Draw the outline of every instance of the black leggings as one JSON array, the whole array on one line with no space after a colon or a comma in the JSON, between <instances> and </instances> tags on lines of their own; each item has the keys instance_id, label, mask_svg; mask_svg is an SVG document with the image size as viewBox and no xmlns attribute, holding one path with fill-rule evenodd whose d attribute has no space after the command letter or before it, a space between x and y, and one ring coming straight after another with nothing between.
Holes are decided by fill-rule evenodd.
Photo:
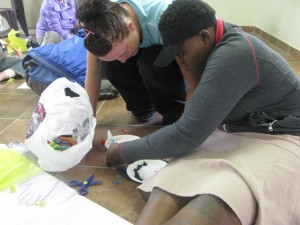
<instances>
[{"instance_id":1,"label":"black leggings","mask_svg":"<svg viewBox=\"0 0 300 225\"><path fill-rule=\"evenodd\" d=\"M131 111L135 115L148 111L153 108L165 117L174 121L176 121L181 115L184 108L186 92L186 86L178 65L175 61L167 67L161 68L154 66L154 62L161 49L161 46L156 45L146 48L140 49L137 55L127 60L125 64L118 61L105 62L101 62L101 67L102 73L119 91L126 103L127 110Z\"/></svg>"}]
</instances>

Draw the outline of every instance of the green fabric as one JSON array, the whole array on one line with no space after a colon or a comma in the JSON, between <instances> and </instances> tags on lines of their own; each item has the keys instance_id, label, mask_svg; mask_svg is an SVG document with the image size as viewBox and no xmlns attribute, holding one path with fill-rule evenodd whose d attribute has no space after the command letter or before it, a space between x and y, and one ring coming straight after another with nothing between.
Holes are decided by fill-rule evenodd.
<instances>
[{"instance_id":1,"label":"green fabric","mask_svg":"<svg viewBox=\"0 0 300 225\"><path fill-rule=\"evenodd\" d=\"M0 190L2 190L14 185L25 180L30 178L39 173L43 170L30 161L23 155L21 153L14 150L8 149L0 149Z\"/></svg>"}]
</instances>

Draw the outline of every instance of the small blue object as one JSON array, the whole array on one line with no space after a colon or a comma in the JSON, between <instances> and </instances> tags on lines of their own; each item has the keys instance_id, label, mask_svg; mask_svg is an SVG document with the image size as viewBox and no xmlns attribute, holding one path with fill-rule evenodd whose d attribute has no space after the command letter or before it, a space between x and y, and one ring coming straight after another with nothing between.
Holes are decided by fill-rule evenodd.
<instances>
[{"instance_id":1,"label":"small blue object","mask_svg":"<svg viewBox=\"0 0 300 225\"><path fill-rule=\"evenodd\" d=\"M53 140L56 144L60 144L61 142L61 140L57 138L54 138Z\"/></svg>"},{"instance_id":2,"label":"small blue object","mask_svg":"<svg viewBox=\"0 0 300 225\"><path fill-rule=\"evenodd\" d=\"M77 36L82 37L80 38L85 38L85 33L83 28L80 28L77 32Z\"/></svg>"},{"instance_id":3,"label":"small blue object","mask_svg":"<svg viewBox=\"0 0 300 225\"><path fill-rule=\"evenodd\" d=\"M78 192L80 195L84 195L88 194L88 192L87 188L90 186L102 184L103 182L99 180L97 181L92 181L94 176L95 175L91 175L86 181L82 182L75 180L70 181L69 184L70 187L81 186L81 187Z\"/></svg>"},{"instance_id":4,"label":"small blue object","mask_svg":"<svg viewBox=\"0 0 300 225\"><path fill-rule=\"evenodd\" d=\"M114 183L116 185L118 185L119 184L119 180L115 180Z\"/></svg>"}]
</instances>

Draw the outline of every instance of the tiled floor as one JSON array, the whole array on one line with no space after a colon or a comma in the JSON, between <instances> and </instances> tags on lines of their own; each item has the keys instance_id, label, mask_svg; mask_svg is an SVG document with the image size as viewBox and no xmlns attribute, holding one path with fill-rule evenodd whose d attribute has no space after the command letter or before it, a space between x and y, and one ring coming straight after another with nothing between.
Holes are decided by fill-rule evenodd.
<instances>
[{"instance_id":1,"label":"tiled floor","mask_svg":"<svg viewBox=\"0 0 300 225\"><path fill-rule=\"evenodd\" d=\"M53 175L65 182L72 180L70 179L84 180L91 174L95 174L95 179L100 179L104 181L104 185L91 187L87 196L91 200L110 210L125 219L133 223L135 222L145 203L140 198L135 190L138 184L125 179L119 179L120 183L116 186L114 182L118 177L118 172L116 169L100 167L101 163L97 162L97 157L92 150L83 160L80 164L65 172L60 172ZM18 140L24 142L25 135L32 112L39 98L30 90L23 90L16 88L23 83L25 79L19 78L12 83L8 83L5 81L0 82L0 143L7 144L14 140ZM105 137L106 131L111 130L114 135L121 134L121 129L125 129L128 134L143 136L160 128L158 126L147 124L138 124L132 117L130 113L126 111L124 103L120 97L116 99L104 101L100 101L98 105L97 118L97 132L99 136ZM300 79L300 62L295 59L271 44L267 43L274 49L280 53L287 60Z\"/></svg>"}]
</instances>

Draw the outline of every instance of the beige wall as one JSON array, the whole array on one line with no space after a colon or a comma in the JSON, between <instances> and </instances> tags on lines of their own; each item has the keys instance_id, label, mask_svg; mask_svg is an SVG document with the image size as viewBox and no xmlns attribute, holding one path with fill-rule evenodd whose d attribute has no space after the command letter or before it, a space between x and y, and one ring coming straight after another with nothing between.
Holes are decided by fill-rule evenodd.
<instances>
[{"instance_id":1,"label":"beige wall","mask_svg":"<svg viewBox=\"0 0 300 225\"><path fill-rule=\"evenodd\" d=\"M235 23L242 26L255 26L277 38L294 48L300 50L300 0L254 0L250 1L242 0L228 0L224 1L220 0L207 0L205 1L215 8L217 12L217 16L229 22Z\"/></svg>"},{"instance_id":2,"label":"beige wall","mask_svg":"<svg viewBox=\"0 0 300 225\"><path fill-rule=\"evenodd\" d=\"M255 26L272 35L291 46L299 50L300 50L300 25L298 25L300 21L300 0L254 0L250 1L246 0L207 0L205 1L217 10L217 16L227 21L243 26ZM25 7L26 18L29 28L35 28L39 14L39 10L42 0L23 0ZM10 0L0 0L0 7L10 7Z\"/></svg>"},{"instance_id":3,"label":"beige wall","mask_svg":"<svg viewBox=\"0 0 300 225\"><path fill-rule=\"evenodd\" d=\"M264 31L276 37L291 46L299 50L300 50L300 0L259 0L256 13L256 18L255 25Z\"/></svg>"},{"instance_id":4,"label":"beige wall","mask_svg":"<svg viewBox=\"0 0 300 225\"><path fill-rule=\"evenodd\" d=\"M258 0L246 1L248 0L225 0L227 1L221 0L205 0L205 2L206 2L212 6L216 11L217 17L221 18L226 21L242 26L254 26L255 22L255 13L257 10L257 2Z\"/></svg>"}]
</instances>

